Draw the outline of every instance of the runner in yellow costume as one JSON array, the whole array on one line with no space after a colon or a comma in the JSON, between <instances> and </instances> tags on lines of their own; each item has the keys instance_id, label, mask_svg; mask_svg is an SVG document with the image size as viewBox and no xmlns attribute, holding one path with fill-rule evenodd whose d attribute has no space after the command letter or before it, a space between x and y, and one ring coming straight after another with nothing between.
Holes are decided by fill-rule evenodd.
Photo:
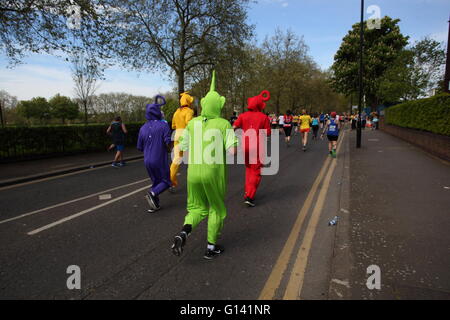
<instances>
[{"instance_id":1,"label":"runner in yellow costume","mask_svg":"<svg viewBox=\"0 0 450 320\"><path fill-rule=\"evenodd\" d=\"M170 169L170 176L172 185L171 192L178 186L177 174L182 160L183 154L179 147L179 140L183 133L189 121L193 118L194 112L190 107L194 101L194 97L190 96L187 91L180 95L180 107L176 111L173 116L172 123L172 127L175 131L174 144L174 157Z\"/></svg>"}]
</instances>

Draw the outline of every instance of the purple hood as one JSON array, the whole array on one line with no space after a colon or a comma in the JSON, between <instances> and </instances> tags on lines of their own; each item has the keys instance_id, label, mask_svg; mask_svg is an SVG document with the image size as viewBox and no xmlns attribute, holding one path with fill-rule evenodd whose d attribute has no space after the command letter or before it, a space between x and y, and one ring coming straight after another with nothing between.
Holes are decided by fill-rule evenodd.
<instances>
[{"instance_id":1,"label":"purple hood","mask_svg":"<svg viewBox=\"0 0 450 320\"><path fill-rule=\"evenodd\" d=\"M166 104L166 100L163 96L157 95L155 98L155 103L153 104L147 104L146 109L146 115L145 115L147 120L161 120L162 116L161 107ZM158 99L162 99L162 103L158 103Z\"/></svg>"}]
</instances>

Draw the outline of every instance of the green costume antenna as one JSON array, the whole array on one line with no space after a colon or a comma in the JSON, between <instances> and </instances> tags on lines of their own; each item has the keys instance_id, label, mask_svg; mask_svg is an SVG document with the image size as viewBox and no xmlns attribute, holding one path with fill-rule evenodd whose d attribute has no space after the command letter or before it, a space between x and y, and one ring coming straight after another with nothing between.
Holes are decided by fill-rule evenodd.
<instances>
[{"instance_id":1,"label":"green costume antenna","mask_svg":"<svg viewBox=\"0 0 450 320\"><path fill-rule=\"evenodd\" d=\"M212 119L220 117L221 111L226 102L226 98L222 96L216 91L216 80L215 69L212 72L212 77L211 81L210 90L207 95L203 98L201 100L202 111L201 116L207 119Z\"/></svg>"}]
</instances>

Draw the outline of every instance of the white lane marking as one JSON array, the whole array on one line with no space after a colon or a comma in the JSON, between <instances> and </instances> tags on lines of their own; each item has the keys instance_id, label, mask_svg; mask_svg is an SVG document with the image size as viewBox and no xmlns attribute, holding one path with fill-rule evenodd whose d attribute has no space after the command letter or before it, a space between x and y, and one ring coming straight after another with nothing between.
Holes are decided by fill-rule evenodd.
<instances>
[{"instance_id":1,"label":"white lane marking","mask_svg":"<svg viewBox=\"0 0 450 320\"><path fill-rule=\"evenodd\" d=\"M145 186L127 194L121 196L117 198L104 203L93 207L82 211L64 218L52 223L31 231L26 234L30 235L34 235L41 232L54 227L61 224L71 220L98 209L118 201L130 196L147 189L149 188L149 186Z\"/></svg>"},{"instance_id":2,"label":"white lane marking","mask_svg":"<svg viewBox=\"0 0 450 320\"><path fill-rule=\"evenodd\" d=\"M108 200L112 198L112 195L110 194L101 194L103 195L99 195L99 200Z\"/></svg>"},{"instance_id":3,"label":"white lane marking","mask_svg":"<svg viewBox=\"0 0 450 320\"><path fill-rule=\"evenodd\" d=\"M146 179L140 180L132 183L113 188L89 195L79 198L75 199L65 202L54 205L27 213L11 218L0 221L0 225L1 224L16 220L32 215L45 211L62 206L83 200L99 195L116 190L137 184L150 180L148 178Z\"/></svg>"},{"instance_id":4,"label":"white lane marking","mask_svg":"<svg viewBox=\"0 0 450 320\"><path fill-rule=\"evenodd\" d=\"M331 283L332 282L333 282L337 284L342 285L348 288L350 288L350 286L349 281L345 280L344 281L337 279L332 279Z\"/></svg>"}]
</instances>

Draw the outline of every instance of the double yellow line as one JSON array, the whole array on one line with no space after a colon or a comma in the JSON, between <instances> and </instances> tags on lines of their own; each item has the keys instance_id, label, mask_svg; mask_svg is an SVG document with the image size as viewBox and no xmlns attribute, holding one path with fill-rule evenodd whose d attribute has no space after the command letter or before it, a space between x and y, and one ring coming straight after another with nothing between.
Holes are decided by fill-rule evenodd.
<instances>
[{"instance_id":1,"label":"double yellow line","mask_svg":"<svg viewBox=\"0 0 450 320\"><path fill-rule=\"evenodd\" d=\"M259 297L260 300L270 300L274 299L285 273L290 260L294 252L294 248L298 240L302 226L309 211L313 204L313 201L318 191L320 191L303 238L292 269L286 289L283 296L283 300L294 300L299 299L303 284L308 258L312 243L320 216L327 194L332 176L336 166L336 161L332 160L328 157L321 169L300 211L288 238L270 275ZM345 134L345 131L339 142L337 152L339 153L341 144ZM318 189L322 181L323 180L322 186Z\"/></svg>"}]
</instances>

